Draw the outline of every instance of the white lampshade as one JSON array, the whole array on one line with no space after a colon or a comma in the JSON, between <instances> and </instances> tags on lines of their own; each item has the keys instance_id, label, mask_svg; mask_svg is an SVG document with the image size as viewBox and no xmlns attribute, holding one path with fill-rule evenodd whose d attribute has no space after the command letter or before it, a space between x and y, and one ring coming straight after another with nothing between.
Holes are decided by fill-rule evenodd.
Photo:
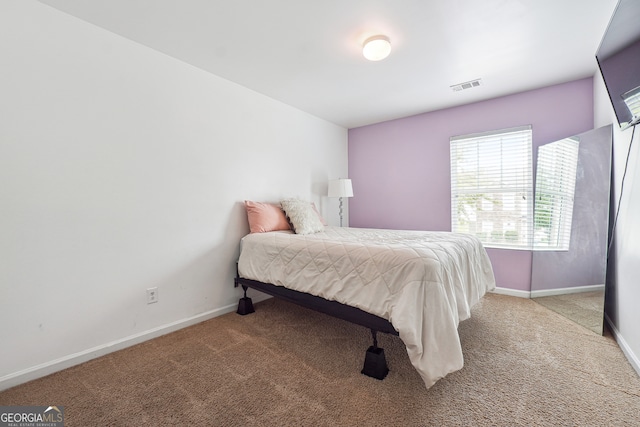
<instances>
[{"instance_id":1,"label":"white lampshade","mask_svg":"<svg viewBox=\"0 0 640 427\"><path fill-rule=\"evenodd\" d=\"M377 61L381 60L385 58L390 54L391 50L391 46L390 41L388 37L383 35L376 35L365 40L363 47L363 54L365 58L371 61Z\"/></svg>"},{"instance_id":2,"label":"white lampshade","mask_svg":"<svg viewBox=\"0 0 640 427\"><path fill-rule=\"evenodd\" d=\"M350 179L338 179L336 180L329 181L328 190L328 197L353 197L352 183Z\"/></svg>"}]
</instances>

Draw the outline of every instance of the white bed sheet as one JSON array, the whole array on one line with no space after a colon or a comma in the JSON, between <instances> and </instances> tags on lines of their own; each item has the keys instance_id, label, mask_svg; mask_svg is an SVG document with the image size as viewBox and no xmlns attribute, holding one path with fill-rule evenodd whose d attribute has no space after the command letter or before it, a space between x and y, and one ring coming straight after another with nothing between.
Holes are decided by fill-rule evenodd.
<instances>
[{"instance_id":1,"label":"white bed sheet","mask_svg":"<svg viewBox=\"0 0 640 427\"><path fill-rule=\"evenodd\" d=\"M350 305L389 320L397 330L406 347L410 360L428 387L444 376L463 367L463 355L457 328L459 322L470 317L470 309L486 292L495 289L495 281L490 261L480 241L475 236L445 232L408 231L338 227L327 226L323 232L307 235L299 235L289 232L254 233L243 237L238 267L240 277L286 287Z\"/></svg>"}]
</instances>

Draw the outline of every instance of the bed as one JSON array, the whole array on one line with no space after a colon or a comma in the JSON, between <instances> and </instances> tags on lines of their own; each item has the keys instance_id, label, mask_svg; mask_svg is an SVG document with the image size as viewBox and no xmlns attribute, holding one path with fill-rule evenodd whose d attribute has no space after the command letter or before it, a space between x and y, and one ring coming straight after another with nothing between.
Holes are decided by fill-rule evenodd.
<instances>
[{"instance_id":1,"label":"bed","mask_svg":"<svg viewBox=\"0 0 640 427\"><path fill-rule=\"evenodd\" d=\"M254 288L298 303L308 295L311 302L306 305L371 328L376 348L376 331L398 334L405 345L411 362L428 388L444 376L463 367L463 355L457 329L459 322L470 317L472 306L480 300L485 293L495 288L495 280L488 256L480 241L474 236L445 232L409 231L323 226L321 231L301 235L287 230L252 233L242 238L236 283L246 288Z\"/></svg>"}]
</instances>

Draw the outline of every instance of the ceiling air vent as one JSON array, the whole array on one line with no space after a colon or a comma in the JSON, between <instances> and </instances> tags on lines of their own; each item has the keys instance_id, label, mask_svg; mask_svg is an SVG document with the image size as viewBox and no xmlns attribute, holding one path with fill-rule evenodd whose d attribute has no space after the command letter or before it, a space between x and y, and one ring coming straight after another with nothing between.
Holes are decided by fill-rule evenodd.
<instances>
[{"instance_id":1,"label":"ceiling air vent","mask_svg":"<svg viewBox=\"0 0 640 427\"><path fill-rule=\"evenodd\" d=\"M471 81L465 82L450 86L453 91L455 92L480 86L481 82L481 79L476 79Z\"/></svg>"}]
</instances>

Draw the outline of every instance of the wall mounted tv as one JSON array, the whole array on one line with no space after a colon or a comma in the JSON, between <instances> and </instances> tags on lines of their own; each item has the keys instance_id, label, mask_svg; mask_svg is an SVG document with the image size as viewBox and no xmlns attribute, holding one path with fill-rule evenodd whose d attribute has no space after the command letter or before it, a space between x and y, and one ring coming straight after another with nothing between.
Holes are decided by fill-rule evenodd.
<instances>
[{"instance_id":1,"label":"wall mounted tv","mask_svg":"<svg viewBox=\"0 0 640 427\"><path fill-rule=\"evenodd\" d=\"M640 0L619 0L603 38L596 54L596 58L619 124L622 129L638 124L640 120Z\"/></svg>"}]
</instances>

